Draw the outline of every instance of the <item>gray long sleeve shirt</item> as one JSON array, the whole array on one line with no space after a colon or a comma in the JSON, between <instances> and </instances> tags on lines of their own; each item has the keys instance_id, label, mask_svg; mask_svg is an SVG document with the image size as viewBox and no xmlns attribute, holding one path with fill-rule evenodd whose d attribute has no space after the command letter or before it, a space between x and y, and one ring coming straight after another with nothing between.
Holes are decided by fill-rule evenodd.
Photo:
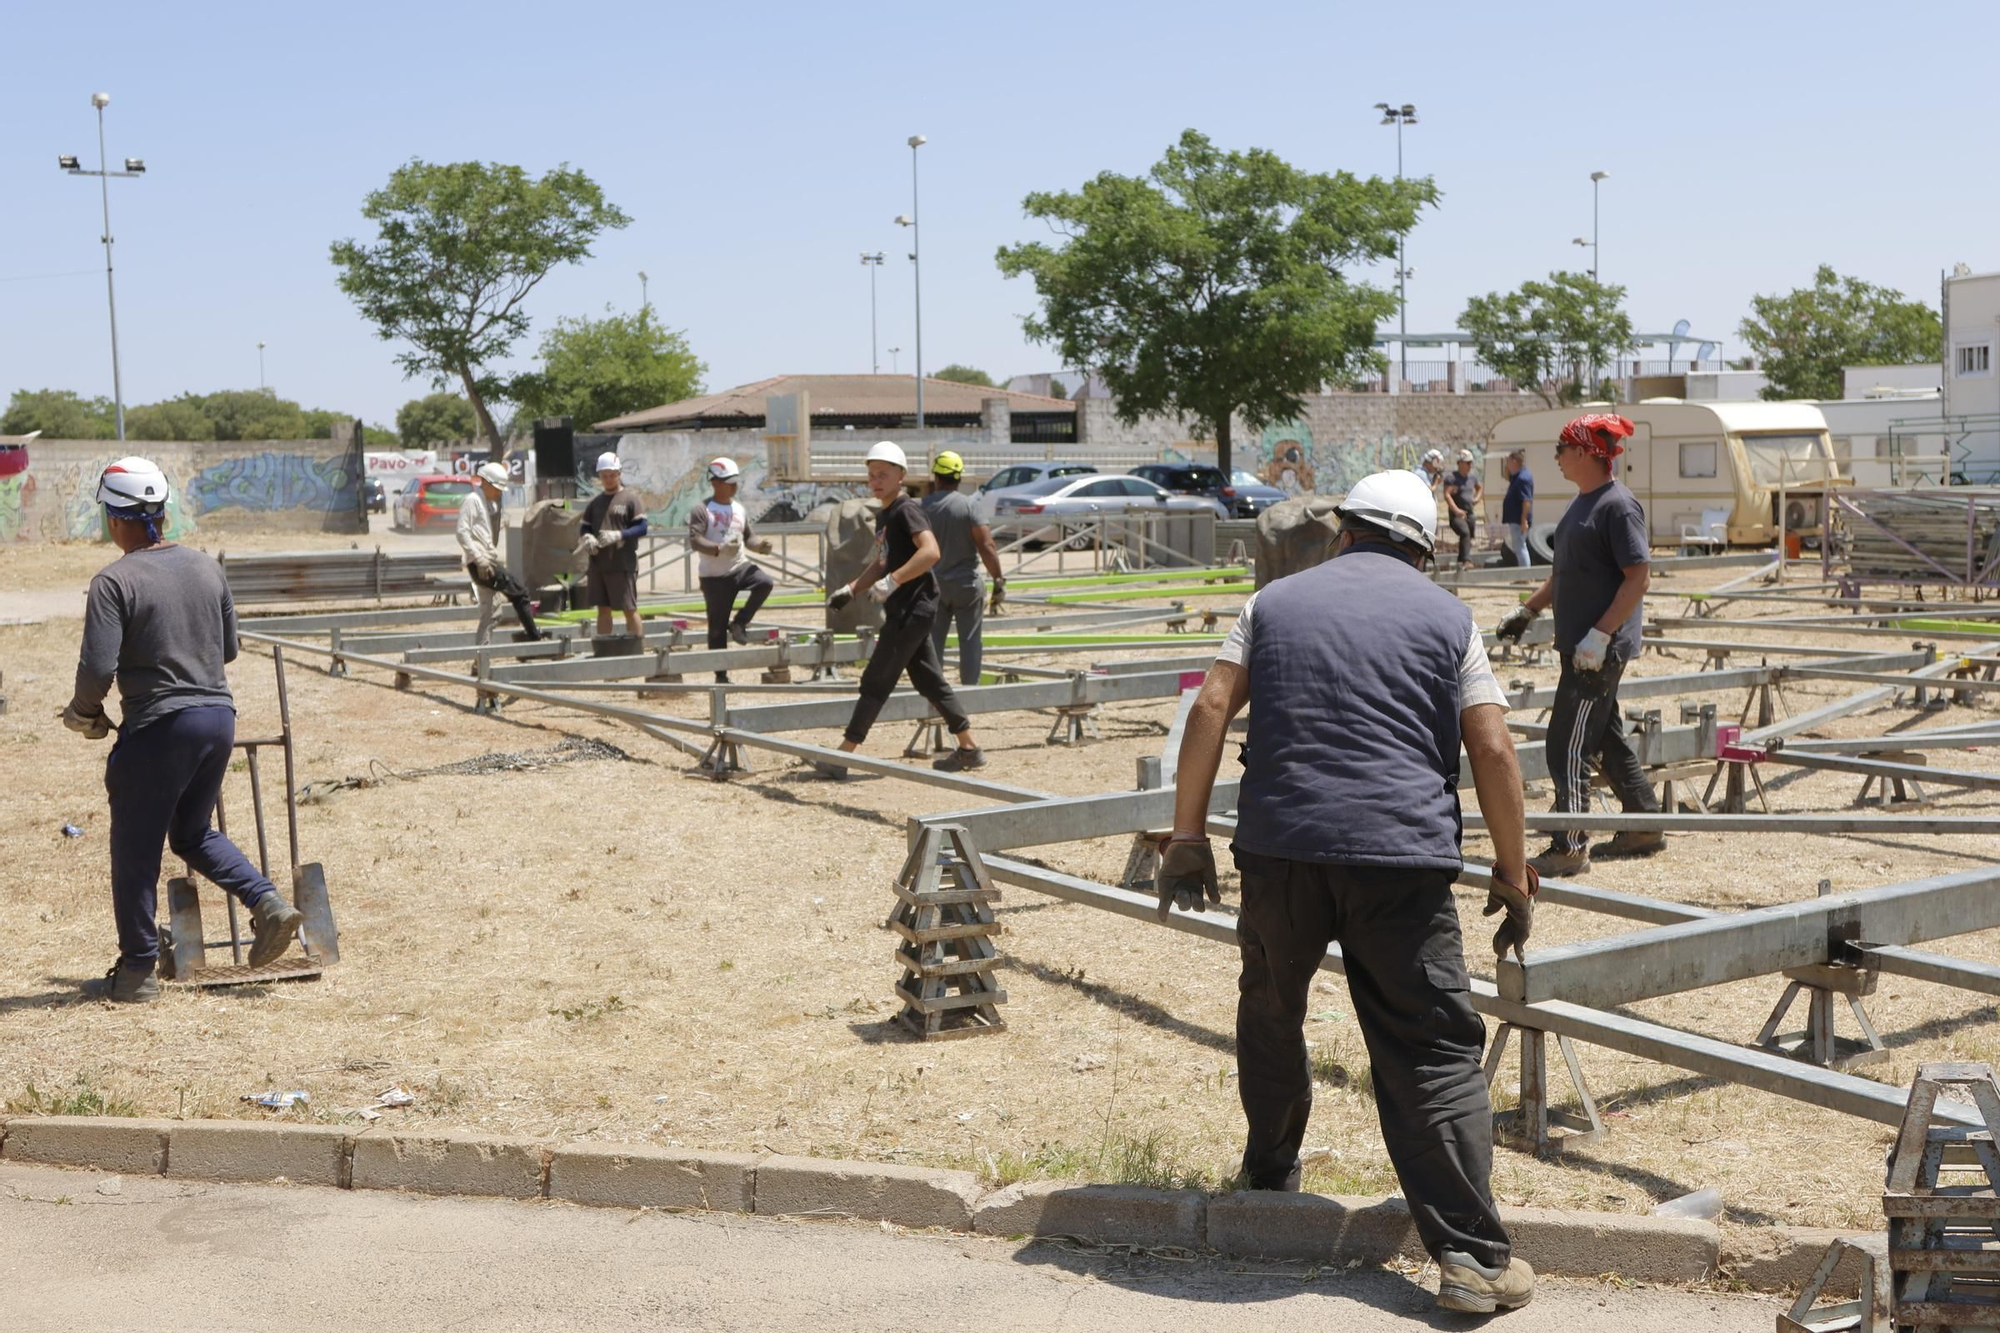
<instances>
[{"instance_id":1,"label":"gray long sleeve shirt","mask_svg":"<svg viewBox=\"0 0 2000 1333\"><path fill-rule=\"evenodd\" d=\"M234 704L223 667L238 656L237 622L227 583L219 564L207 554L175 544L128 553L97 574L90 585L73 703L84 714L100 711L114 681L119 689L125 735L183 708Z\"/></svg>"}]
</instances>

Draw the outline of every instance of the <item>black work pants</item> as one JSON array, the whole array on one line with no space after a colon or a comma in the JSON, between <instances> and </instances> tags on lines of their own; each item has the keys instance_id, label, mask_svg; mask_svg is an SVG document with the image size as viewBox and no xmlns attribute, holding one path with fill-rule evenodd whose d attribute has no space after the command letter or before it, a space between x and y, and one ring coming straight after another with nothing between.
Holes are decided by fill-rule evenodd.
<instances>
[{"instance_id":1,"label":"black work pants","mask_svg":"<svg viewBox=\"0 0 2000 1333\"><path fill-rule=\"evenodd\" d=\"M1449 527L1458 538L1458 561L1462 567L1470 562L1472 544L1474 533L1474 520L1470 512L1451 512L1448 516Z\"/></svg>"},{"instance_id":2,"label":"black work pants","mask_svg":"<svg viewBox=\"0 0 2000 1333\"><path fill-rule=\"evenodd\" d=\"M915 614L891 612L881 630L859 685L860 696L843 735L857 745L863 743L896 683L906 672L913 688L937 710L954 736L969 730L971 725L942 672L941 661L931 638L934 610L926 608Z\"/></svg>"},{"instance_id":3,"label":"black work pants","mask_svg":"<svg viewBox=\"0 0 2000 1333\"><path fill-rule=\"evenodd\" d=\"M1625 730L1616 694L1624 663L1610 656L1601 671L1578 671L1565 653L1545 741L1548 770L1555 792L1555 808L1558 813L1585 813L1589 811L1591 764L1599 765L1627 813L1657 811L1658 803ZM1560 849L1573 853L1586 850L1589 836L1584 830L1563 830L1553 840Z\"/></svg>"},{"instance_id":4,"label":"black work pants","mask_svg":"<svg viewBox=\"0 0 2000 1333\"><path fill-rule=\"evenodd\" d=\"M757 565L744 563L725 575L699 578L707 619L707 644L710 649L721 649L727 645L727 631L736 597L746 591L749 595L733 618L740 627L750 624L774 588L775 582L769 573Z\"/></svg>"},{"instance_id":5,"label":"black work pants","mask_svg":"<svg viewBox=\"0 0 2000 1333\"><path fill-rule=\"evenodd\" d=\"M1381 1131L1420 1237L1434 1258L1443 1249L1461 1251L1482 1265L1505 1266L1512 1250L1490 1194L1492 1143L1491 1109L1481 1060L1486 1028L1471 1002L1450 870L1319 865L1237 851L1234 856L1243 884L1238 929L1242 966L1237 1023L1239 1088L1250 1131L1242 1168L1252 1188L1281 1188L1296 1168L1312 1104L1312 1082L1303 1031L1310 989L1329 942L1341 943L1353 1011L1368 1052Z\"/></svg>"},{"instance_id":6,"label":"black work pants","mask_svg":"<svg viewBox=\"0 0 2000 1333\"><path fill-rule=\"evenodd\" d=\"M496 601L504 598L512 607L523 630L531 640L542 637L537 628L527 589L505 566L496 562L491 565L492 575L483 579L476 566L467 563L466 571L475 586L480 589L480 616L475 638L478 645L488 644L496 617Z\"/></svg>"}]
</instances>

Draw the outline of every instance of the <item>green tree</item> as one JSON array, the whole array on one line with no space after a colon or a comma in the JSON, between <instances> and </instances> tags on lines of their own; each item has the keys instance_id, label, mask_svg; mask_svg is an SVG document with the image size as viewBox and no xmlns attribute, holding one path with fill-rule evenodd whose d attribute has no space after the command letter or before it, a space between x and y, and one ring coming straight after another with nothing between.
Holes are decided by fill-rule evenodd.
<instances>
[{"instance_id":1,"label":"green tree","mask_svg":"<svg viewBox=\"0 0 2000 1333\"><path fill-rule=\"evenodd\" d=\"M437 390L456 380L475 413L479 435L499 457L506 451L486 401L503 393L503 383L486 369L489 363L505 355L530 326L522 302L554 267L586 259L598 234L630 224L587 175L562 165L535 179L516 166L470 162L437 165L414 159L392 173L387 186L366 196L361 214L379 230L373 245L347 238L330 247L340 285L385 341L400 339L409 346L396 359L408 376L427 375Z\"/></svg>"},{"instance_id":2,"label":"green tree","mask_svg":"<svg viewBox=\"0 0 2000 1333\"><path fill-rule=\"evenodd\" d=\"M1299 171L1264 149L1224 152L1191 128L1143 178L1103 172L1074 192L1030 194L1023 208L1064 238L1057 244L1036 241L1000 249L996 258L1004 275L1033 277L1041 308L1023 322L1028 337L1058 348L1063 365L1092 368L1103 377L1127 423L1153 411L1179 415L1216 440L1220 466L1231 468L1232 415L1240 412L1253 429L1301 414L1304 395L1381 362L1373 349L1376 323L1396 310L1391 293L1346 278L1342 267L1394 257L1397 239L1438 196L1429 179L1388 180Z\"/></svg>"},{"instance_id":3,"label":"green tree","mask_svg":"<svg viewBox=\"0 0 2000 1333\"><path fill-rule=\"evenodd\" d=\"M128 438L144 441L211 441L217 438L215 424L196 396L189 394L175 399L132 407L127 414Z\"/></svg>"},{"instance_id":4,"label":"green tree","mask_svg":"<svg viewBox=\"0 0 2000 1333\"><path fill-rule=\"evenodd\" d=\"M1923 302L1907 300L1902 293L1837 273L1830 265L1818 266L1812 286L1780 295L1752 297L1752 315L1739 324L1738 335L1761 362L1770 384L1762 393L1766 399L1837 399L1843 394L1843 366L1940 362L1942 355L1942 325L1938 311Z\"/></svg>"},{"instance_id":5,"label":"green tree","mask_svg":"<svg viewBox=\"0 0 2000 1333\"><path fill-rule=\"evenodd\" d=\"M649 303L634 314L559 319L544 334L539 347L540 368L514 378L508 395L518 406L515 422L529 425L536 417L569 416L581 429L620 415L699 395L707 367L692 352L683 333L664 328Z\"/></svg>"},{"instance_id":6,"label":"green tree","mask_svg":"<svg viewBox=\"0 0 2000 1333\"><path fill-rule=\"evenodd\" d=\"M1625 287L1603 284L1586 273L1554 272L1547 281L1528 280L1516 291L1471 297L1460 319L1460 327L1471 336L1478 359L1520 387L1535 391L1548 406L1582 401L1593 392L1589 378L1619 354L1634 349L1631 320L1622 307Z\"/></svg>"},{"instance_id":7,"label":"green tree","mask_svg":"<svg viewBox=\"0 0 2000 1333\"><path fill-rule=\"evenodd\" d=\"M103 397L85 399L73 391L51 389L35 390L17 389L11 394L5 413L0 416L0 434L25 434L40 431L45 438L89 440L116 439L115 407L110 399Z\"/></svg>"},{"instance_id":8,"label":"green tree","mask_svg":"<svg viewBox=\"0 0 2000 1333\"><path fill-rule=\"evenodd\" d=\"M958 363L953 363L935 373L933 378L980 387L995 387L995 382L987 373L976 368Z\"/></svg>"},{"instance_id":9,"label":"green tree","mask_svg":"<svg viewBox=\"0 0 2000 1333\"><path fill-rule=\"evenodd\" d=\"M477 418L470 403L459 395L442 391L407 401L396 413L396 429L404 448L425 449L439 445L472 440L478 429Z\"/></svg>"},{"instance_id":10,"label":"green tree","mask_svg":"<svg viewBox=\"0 0 2000 1333\"><path fill-rule=\"evenodd\" d=\"M1048 396L1058 399L1067 400L1067 391L1061 382L1052 378L1050 384Z\"/></svg>"},{"instance_id":11,"label":"green tree","mask_svg":"<svg viewBox=\"0 0 2000 1333\"><path fill-rule=\"evenodd\" d=\"M362 423L363 446L380 446L392 448L399 447L401 443L399 433L379 424Z\"/></svg>"}]
</instances>

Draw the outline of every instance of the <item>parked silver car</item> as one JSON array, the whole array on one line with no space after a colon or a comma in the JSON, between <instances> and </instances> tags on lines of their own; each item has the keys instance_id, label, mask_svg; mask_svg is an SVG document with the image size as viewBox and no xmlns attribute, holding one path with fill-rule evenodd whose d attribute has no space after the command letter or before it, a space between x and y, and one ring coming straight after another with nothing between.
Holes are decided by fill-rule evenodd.
<instances>
[{"instance_id":1,"label":"parked silver car","mask_svg":"<svg viewBox=\"0 0 2000 1333\"><path fill-rule=\"evenodd\" d=\"M1002 496L1026 492L1029 488L1053 478L1070 478L1099 472L1093 464L1057 461L1039 461L1012 465L1002 468L978 487L973 497L976 512L981 519L990 523L996 513L998 501Z\"/></svg>"},{"instance_id":2,"label":"parked silver car","mask_svg":"<svg viewBox=\"0 0 2000 1333\"><path fill-rule=\"evenodd\" d=\"M1090 474L1066 477L1054 477L1012 488L994 498L993 526L1003 531L1006 542L1026 536L1033 542L1053 542L1060 536L1057 526L1033 528L1034 519L1056 517L1073 520L1151 514L1209 514L1221 519L1229 516L1220 502L1205 496L1174 494L1143 478L1127 475ZM1093 540L1087 532L1074 531L1069 544L1080 550Z\"/></svg>"}]
</instances>

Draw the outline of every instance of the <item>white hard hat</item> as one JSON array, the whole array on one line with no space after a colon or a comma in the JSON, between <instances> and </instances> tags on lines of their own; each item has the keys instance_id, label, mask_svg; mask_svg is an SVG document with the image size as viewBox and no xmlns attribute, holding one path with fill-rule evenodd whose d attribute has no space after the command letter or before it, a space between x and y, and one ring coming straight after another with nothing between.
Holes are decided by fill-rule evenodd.
<instances>
[{"instance_id":1,"label":"white hard hat","mask_svg":"<svg viewBox=\"0 0 2000 1333\"><path fill-rule=\"evenodd\" d=\"M907 458L903 449L893 442L881 441L871 447L866 454L865 462L885 462L907 471Z\"/></svg>"},{"instance_id":2,"label":"white hard hat","mask_svg":"<svg viewBox=\"0 0 2000 1333\"><path fill-rule=\"evenodd\" d=\"M1462 449L1457 452L1456 461L1461 462L1470 462L1475 461L1473 453L1468 449Z\"/></svg>"},{"instance_id":3,"label":"white hard hat","mask_svg":"<svg viewBox=\"0 0 2000 1333\"><path fill-rule=\"evenodd\" d=\"M596 468L597 472L612 471L622 471L622 464L615 452L605 452L600 455L597 461Z\"/></svg>"},{"instance_id":4,"label":"white hard hat","mask_svg":"<svg viewBox=\"0 0 2000 1333\"><path fill-rule=\"evenodd\" d=\"M1437 462L1442 463L1443 459L1443 453L1439 450L1434 448L1425 452L1421 457L1420 462Z\"/></svg>"},{"instance_id":5,"label":"white hard hat","mask_svg":"<svg viewBox=\"0 0 2000 1333\"><path fill-rule=\"evenodd\" d=\"M101 476L96 495L97 502L119 509L135 509L144 514L156 514L163 511L170 494L167 479L159 467L149 459L131 455L107 466Z\"/></svg>"},{"instance_id":6,"label":"white hard hat","mask_svg":"<svg viewBox=\"0 0 2000 1333\"><path fill-rule=\"evenodd\" d=\"M481 465L476 471L476 475L479 479L495 486L504 488L510 485L510 477L507 469L503 464L496 462L488 462Z\"/></svg>"},{"instance_id":7,"label":"white hard hat","mask_svg":"<svg viewBox=\"0 0 2000 1333\"><path fill-rule=\"evenodd\" d=\"M729 457L717 457L710 462L707 469L708 476L714 480L737 480L740 476L740 468L734 459Z\"/></svg>"},{"instance_id":8,"label":"white hard hat","mask_svg":"<svg viewBox=\"0 0 2000 1333\"><path fill-rule=\"evenodd\" d=\"M1334 511L1341 517L1365 522L1400 540L1418 544L1426 553L1434 550L1437 524L1436 502L1430 489L1422 480L1405 469L1377 473L1364 478L1350 490Z\"/></svg>"}]
</instances>

